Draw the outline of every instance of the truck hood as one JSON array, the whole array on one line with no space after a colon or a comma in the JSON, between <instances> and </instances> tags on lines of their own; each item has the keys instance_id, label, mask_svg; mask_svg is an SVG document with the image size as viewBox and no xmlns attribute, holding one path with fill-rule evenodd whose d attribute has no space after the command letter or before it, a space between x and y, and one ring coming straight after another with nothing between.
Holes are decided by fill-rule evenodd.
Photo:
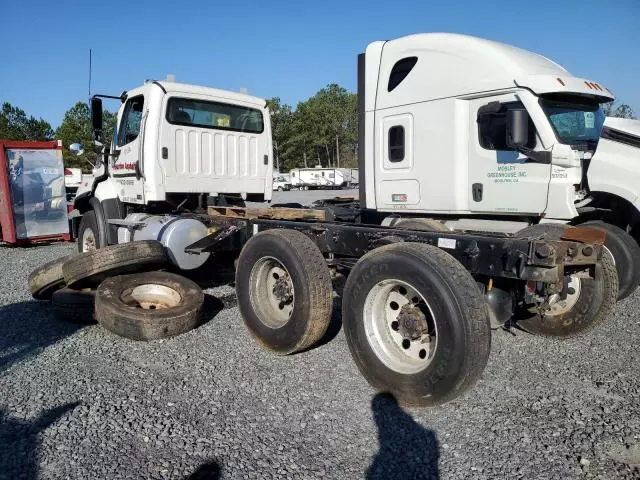
<instances>
[{"instance_id":1,"label":"truck hood","mask_svg":"<svg viewBox=\"0 0 640 480\"><path fill-rule=\"evenodd\" d=\"M596 150L590 162L587 174L590 190L610 193L625 199L636 206L640 211L640 121L627 119L613 118L607 118Z\"/></svg>"},{"instance_id":2,"label":"truck hood","mask_svg":"<svg viewBox=\"0 0 640 480\"><path fill-rule=\"evenodd\" d=\"M617 137L623 137L619 139L623 141L625 138L633 143L634 138L628 138L631 137L635 137L636 145L640 147L640 120L622 118L606 117L603 128L602 137L616 141L616 133L627 134Z\"/></svg>"}]
</instances>

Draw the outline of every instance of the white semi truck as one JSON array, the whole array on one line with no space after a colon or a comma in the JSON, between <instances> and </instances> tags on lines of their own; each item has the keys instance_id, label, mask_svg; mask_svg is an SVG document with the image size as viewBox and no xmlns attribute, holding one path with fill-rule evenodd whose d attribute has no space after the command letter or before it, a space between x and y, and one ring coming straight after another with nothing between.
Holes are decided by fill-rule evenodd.
<instances>
[{"instance_id":1,"label":"white semi truck","mask_svg":"<svg viewBox=\"0 0 640 480\"><path fill-rule=\"evenodd\" d=\"M638 122L610 119L602 130L605 118L599 104L614 100L613 92L596 81L575 77L557 63L540 55L499 43L465 35L430 33L371 43L360 57L359 90L361 94L360 169L360 198L365 211L373 212L368 221L383 221L385 225L401 225L406 217L423 217L423 228L468 230L550 235L563 229L556 224L587 225L607 233L605 244L615 258L619 275L621 299L634 291L640 278L640 156L640 129ZM414 219L409 225L419 225Z\"/></svg>"},{"instance_id":2,"label":"white semi truck","mask_svg":"<svg viewBox=\"0 0 640 480\"><path fill-rule=\"evenodd\" d=\"M207 259L236 259L235 284L240 312L248 329L261 345L283 355L307 349L322 338L332 318L332 273L348 273L342 301L342 321L352 357L372 386L392 392L405 404L432 405L452 399L474 384L484 369L490 351L490 329L512 321L532 333L557 336L577 334L602 321L613 308L618 291L618 277L602 231L583 228L565 228L547 237L445 230L441 222L427 219L413 220L399 217L431 214L490 213L505 219L496 199L525 194L531 198L520 208L530 222L547 209L547 199L538 213L539 187L548 199L564 198L565 210L572 211L575 183L554 184L551 172L562 159L564 168L580 186L579 165L571 146L559 143L545 144L550 150L525 149L537 161L518 163L527 175L516 174L516 179L543 176L533 186L498 193L493 184L481 188L477 203L491 202L481 208L471 207L472 191L498 171L495 151L472 147L470 131L476 128L478 111L490 111L496 131L508 124L502 143L521 145L532 132L523 107L501 117L501 100L529 105L538 101L528 86L497 86L472 49L494 48L501 65L511 65L510 54L524 56L533 65L551 64L541 57L467 37L427 35L371 44L359 60L360 150L361 200L336 199L311 210L284 205L267 208L242 208L242 200L271 200L272 160L269 112L263 99L201 87L150 81L115 98L122 102L111 145L103 145L92 184L78 193L74 205L81 216L73 223L84 264L99 265L101 248L110 257L109 245L148 240L160 241L174 266L186 272L209 267ZM92 118L96 139L102 139L102 104L99 96L92 98ZM450 58L449 79L433 80L433 76ZM554 77L582 92L577 80L565 73ZM478 86L463 99L455 85L471 88L475 74ZM419 56L440 46L443 55L422 61ZM429 94L430 87L443 87L439 100ZM484 174L467 160L483 161ZM596 100L609 96L596 86ZM446 54L455 43L460 49L456 55ZM549 79L525 84L548 86ZM542 109L531 115L547 118Z\"/></svg>"}]
</instances>

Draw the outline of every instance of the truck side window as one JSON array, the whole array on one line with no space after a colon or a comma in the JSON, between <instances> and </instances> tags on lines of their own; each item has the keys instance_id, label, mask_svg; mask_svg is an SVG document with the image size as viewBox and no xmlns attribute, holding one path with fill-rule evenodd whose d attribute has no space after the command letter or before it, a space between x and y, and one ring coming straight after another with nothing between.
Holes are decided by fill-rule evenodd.
<instances>
[{"instance_id":1,"label":"truck side window","mask_svg":"<svg viewBox=\"0 0 640 480\"><path fill-rule=\"evenodd\" d=\"M388 86L388 92L392 91L404 80L414 67L416 65L418 58L414 56L415 57L407 57L400 60L396 62L392 69L389 77Z\"/></svg>"},{"instance_id":2,"label":"truck side window","mask_svg":"<svg viewBox=\"0 0 640 480\"><path fill-rule=\"evenodd\" d=\"M388 145L389 150L388 155L390 162L400 162L404 160L405 154L405 143L404 126L394 126L389 129L388 136Z\"/></svg>"},{"instance_id":3,"label":"truck side window","mask_svg":"<svg viewBox=\"0 0 640 480\"><path fill-rule=\"evenodd\" d=\"M144 102L144 96L137 96L128 100L125 106L120 129L118 136L118 146L123 146L135 140L139 134Z\"/></svg>"},{"instance_id":4,"label":"truck side window","mask_svg":"<svg viewBox=\"0 0 640 480\"><path fill-rule=\"evenodd\" d=\"M478 136L481 147L488 150L509 151L514 150L506 145L506 115L508 110L513 109L524 109L522 102L508 102L504 103L492 102L478 109L477 121L478 127ZM529 139L527 147L531 148L535 148L536 142L536 133L534 124L529 116Z\"/></svg>"}]
</instances>

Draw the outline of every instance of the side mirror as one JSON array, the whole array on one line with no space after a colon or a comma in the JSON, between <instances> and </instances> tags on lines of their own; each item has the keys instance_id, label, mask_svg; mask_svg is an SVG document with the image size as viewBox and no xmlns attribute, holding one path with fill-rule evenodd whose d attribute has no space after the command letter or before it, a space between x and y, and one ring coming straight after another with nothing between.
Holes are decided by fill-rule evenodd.
<instances>
[{"instance_id":1,"label":"side mirror","mask_svg":"<svg viewBox=\"0 0 640 480\"><path fill-rule=\"evenodd\" d=\"M91 114L92 126L94 133L94 138L98 140L102 138L103 120L103 116L102 101L100 98L92 97L91 100Z\"/></svg>"},{"instance_id":2,"label":"side mirror","mask_svg":"<svg viewBox=\"0 0 640 480\"><path fill-rule=\"evenodd\" d=\"M74 153L75 153L76 156L79 156L83 154L84 152L80 143L74 143L69 146L69 150Z\"/></svg>"},{"instance_id":3,"label":"side mirror","mask_svg":"<svg viewBox=\"0 0 640 480\"><path fill-rule=\"evenodd\" d=\"M529 140L529 117L527 111L524 109L512 109L507 110L506 125L506 144L510 147L519 150L527 147Z\"/></svg>"}]
</instances>

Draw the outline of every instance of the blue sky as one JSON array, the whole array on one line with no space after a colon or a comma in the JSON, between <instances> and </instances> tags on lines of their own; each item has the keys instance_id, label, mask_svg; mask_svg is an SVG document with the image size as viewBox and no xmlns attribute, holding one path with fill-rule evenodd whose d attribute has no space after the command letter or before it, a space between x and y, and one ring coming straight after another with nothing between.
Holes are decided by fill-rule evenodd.
<instances>
[{"instance_id":1,"label":"blue sky","mask_svg":"<svg viewBox=\"0 0 640 480\"><path fill-rule=\"evenodd\" d=\"M356 56L370 41L393 38L416 32L441 31L466 33L508 43L549 56L574 74L595 80L611 88L621 102L628 103L640 115L640 0L538 0L534 2L477 0L313 1L200 1L164 2L111 0L107 2L67 1L60 2L0 0L0 17L5 25L0 52L0 102L7 101L58 127L65 111L77 101L86 101L88 93L88 49L93 48L93 92L116 94L140 84L145 78L162 78L172 72L178 81L235 90L245 87L253 95L266 97L277 96L293 106L333 81L355 92L356 83Z\"/></svg>"}]
</instances>

